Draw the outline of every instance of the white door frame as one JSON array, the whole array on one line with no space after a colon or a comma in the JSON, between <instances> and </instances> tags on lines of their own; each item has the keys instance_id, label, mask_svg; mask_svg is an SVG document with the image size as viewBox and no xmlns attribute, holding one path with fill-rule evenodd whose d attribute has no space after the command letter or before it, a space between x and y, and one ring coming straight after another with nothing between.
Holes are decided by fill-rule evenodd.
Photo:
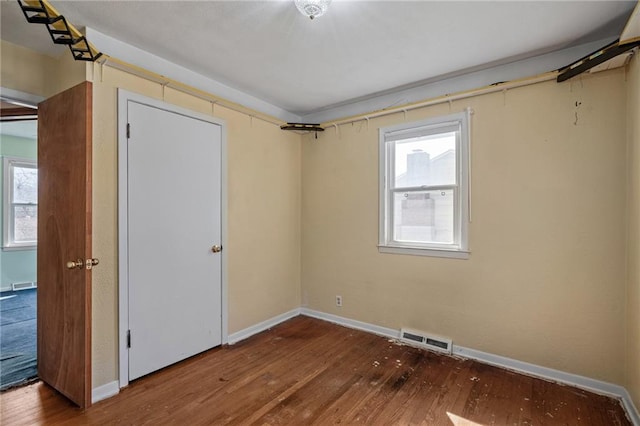
<instances>
[{"instance_id":1,"label":"white door frame","mask_svg":"<svg viewBox=\"0 0 640 426\"><path fill-rule=\"evenodd\" d=\"M222 316L221 320L222 344L228 343L228 311L227 262L226 250L227 244L227 163L226 124L223 120L202 114L161 101L118 88L118 280L119 318L118 333L119 361L119 388L127 386L129 382L129 366L127 342L127 332L129 328L128 308L129 304L128 297L129 286L128 275L128 182L127 128L128 116L127 106L130 101L219 125L221 129L221 238L222 246L226 249L221 252L222 275L221 280L221 308Z\"/></svg>"},{"instance_id":2,"label":"white door frame","mask_svg":"<svg viewBox=\"0 0 640 426\"><path fill-rule=\"evenodd\" d=\"M0 98L6 99L8 101L14 101L22 103L25 105L38 107L36 106L40 103L48 98L41 96L32 94L25 92L19 91L5 87L0 87Z\"/></svg>"},{"instance_id":3,"label":"white door frame","mask_svg":"<svg viewBox=\"0 0 640 426\"><path fill-rule=\"evenodd\" d=\"M37 108L38 104L47 99L44 97L31 94L4 87L0 87L0 100L10 102L14 102L17 104L30 107L35 107L34 111L36 116L38 111ZM8 170L4 167L3 185L8 185ZM0 155L0 161L2 161L2 157L14 160L24 160L21 158L9 155ZM4 205L2 206L4 218L7 218L9 214L8 205ZM3 238L7 238L8 231L5 227L7 221L2 221L5 222L1 226L3 230ZM11 289L11 287L4 288L0 287L0 291L7 291ZM33 161L37 164L37 157L35 160L31 159L25 159L25 161ZM37 150L37 137L36 139L36 152ZM4 243L4 241L0 241L0 245ZM37 240L35 250L37 251ZM29 247L26 249L30 250L33 248ZM3 248L2 250L7 250L7 248ZM5 186L2 190L6 190ZM36 264L33 268L37 268ZM35 120L37 123L37 118Z\"/></svg>"}]
</instances>

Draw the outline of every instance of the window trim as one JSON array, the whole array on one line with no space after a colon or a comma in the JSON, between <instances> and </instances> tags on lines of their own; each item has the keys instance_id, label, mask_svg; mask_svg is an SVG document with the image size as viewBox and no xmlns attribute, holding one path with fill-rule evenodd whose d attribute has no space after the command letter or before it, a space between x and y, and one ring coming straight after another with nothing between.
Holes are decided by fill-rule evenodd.
<instances>
[{"instance_id":1,"label":"window trim","mask_svg":"<svg viewBox=\"0 0 640 426\"><path fill-rule=\"evenodd\" d=\"M2 156L3 166L3 194L2 198L3 208L3 243L2 248L4 251L21 250L31 250L37 248L37 241L19 242L15 242L13 236L14 232L12 224L13 213L12 206L15 205L12 201L13 195L13 175L12 171L14 167L18 167L35 168L37 171L37 160L11 156ZM32 204L23 204L27 206ZM34 204L37 206L37 202ZM22 205L21 203L15 203Z\"/></svg>"},{"instance_id":2,"label":"window trim","mask_svg":"<svg viewBox=\"0 0 640 426\"><path fill-rule=\"evenodd\" d=\"M404 254L461 259L468 259L470 254L468 243L468 232L470 217L470 121L471 110L468 108L462 112L408 123L404 123L379 129L379 235L378 248L380 253ZM392 201L393 193L401 189L405 189L413 191L432 189L443 185L405 188L392 188L391 181L392 176L391 165L394 160L394 153L391 148L393 143L418 134L423 135L443 133L451 129L451 125L459 126L459 135L456 139L456 185L446 185L458 195L454 197L454 238L458 245L416 244L393 241L389 237L393 224Z\"/></svg>"}]
</instances>

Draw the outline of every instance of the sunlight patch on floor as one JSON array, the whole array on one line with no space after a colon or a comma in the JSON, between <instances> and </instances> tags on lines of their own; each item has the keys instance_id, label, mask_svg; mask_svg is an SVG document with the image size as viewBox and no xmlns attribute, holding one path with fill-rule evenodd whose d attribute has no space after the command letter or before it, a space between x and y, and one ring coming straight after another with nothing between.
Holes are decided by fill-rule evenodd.
<instances>
[{"instance_id":1,"label":"sunlight patch on floor","mask_svg":"<svg viewBox=\"0 0 640 426\"><path fill-rule=\"evenodd\" d=\"M446 413L454 426L483 426L482 424L478 423L468 420L456 415L449 412Z\"/></svg>"}]
</instances>

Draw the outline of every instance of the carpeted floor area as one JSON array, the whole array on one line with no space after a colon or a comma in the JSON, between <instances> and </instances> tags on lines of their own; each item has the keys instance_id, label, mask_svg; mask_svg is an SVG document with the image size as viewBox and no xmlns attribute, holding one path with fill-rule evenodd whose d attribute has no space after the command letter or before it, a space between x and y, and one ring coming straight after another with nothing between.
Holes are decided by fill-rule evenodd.
<instances>
[{"instance_id":1,"label":"carpeted floor area","mask_svg":"<svg viewBox=\"0 0 640 426\"><path fill-rule=\"evenodd\" d=\"M36 313L37 289L29 289L27 290L0 292L0 390L4 390L37 377L36 352Z\"/></svg>"}]
</instances>

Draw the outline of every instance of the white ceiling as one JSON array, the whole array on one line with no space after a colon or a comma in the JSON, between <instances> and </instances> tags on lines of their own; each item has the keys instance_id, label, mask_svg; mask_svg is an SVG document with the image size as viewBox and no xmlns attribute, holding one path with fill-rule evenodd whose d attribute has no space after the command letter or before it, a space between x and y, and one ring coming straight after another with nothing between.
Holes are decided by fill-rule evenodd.
<instances>
[{"instance_id":1,"label":"white ceiling","mask_svg":"<svg viewBox=\"0 0 640 426\"><path fill-rule=\"evenodd\" d=\"M253 2L249 1L91 1L75 2L51 0L52 4L76 27L87 27L141 49L301 117L378 95L422 85L469 71L475 71L560 50L570 51L575 56L579 50L567 49L618 38L637 1L473 1L469 2L435 1L333 1L326 15L311 21L300 14L291 0ZM54 55L69 54L63 47L53 46L45 29L39 25L27 24L15 1L0 3L2 39ZM583 52L579 57L563 58L563 66L589 52Z\"/></svg>"}]
</instances>

